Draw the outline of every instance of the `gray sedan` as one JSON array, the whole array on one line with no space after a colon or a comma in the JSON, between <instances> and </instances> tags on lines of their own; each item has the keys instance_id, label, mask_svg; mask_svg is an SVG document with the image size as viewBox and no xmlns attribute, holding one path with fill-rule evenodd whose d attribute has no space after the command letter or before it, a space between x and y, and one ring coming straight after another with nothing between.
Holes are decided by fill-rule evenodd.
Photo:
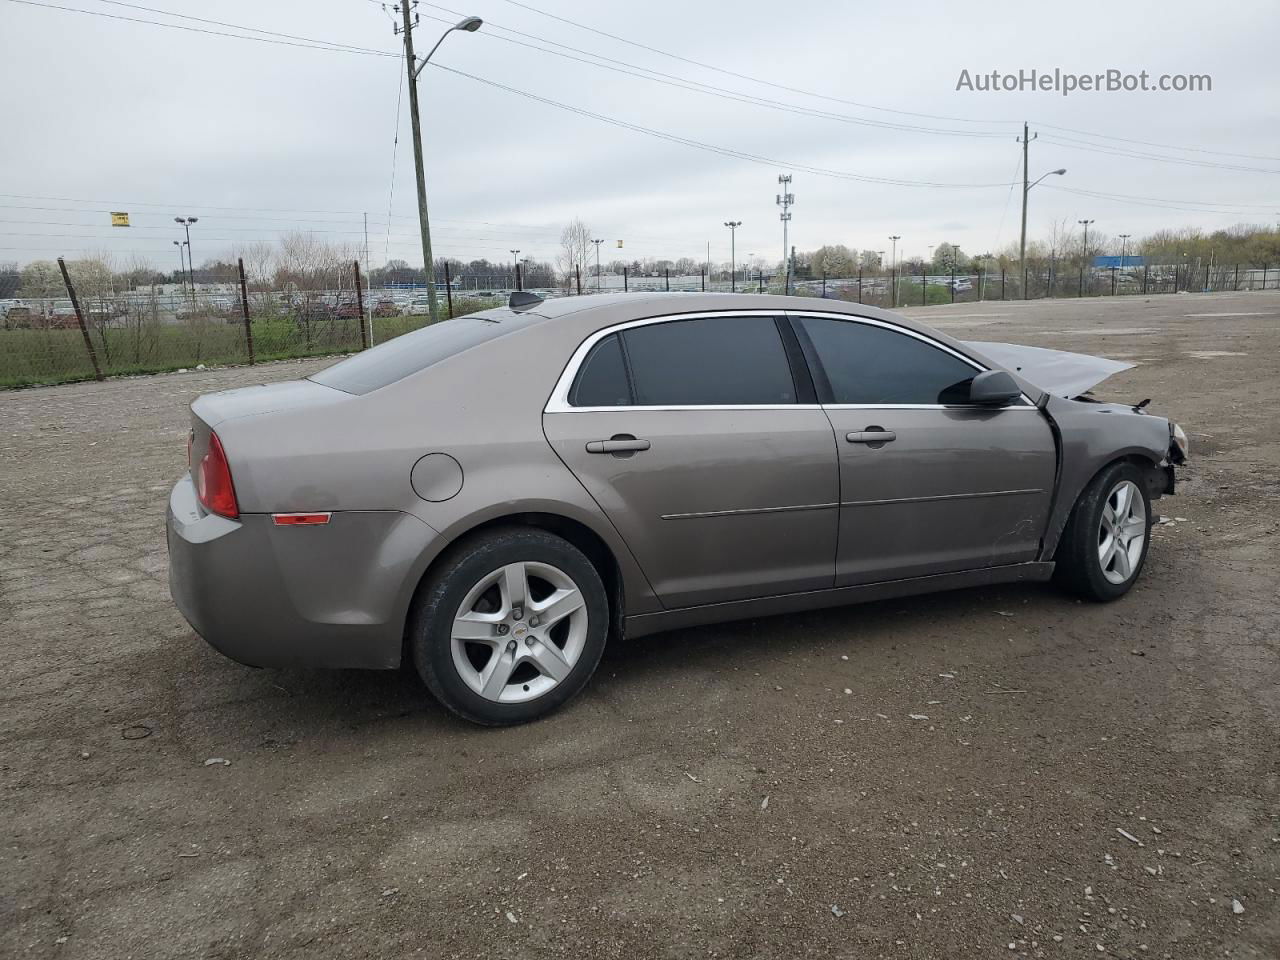
<instances>
[{"instance_id":1,"label":"gray sedan","mask_svg":"<svg viewBox=\"0 0 1280 960\"><path fill-rule=\"evenodd\" d=\"M586 684L609 640L687 626L978 585L1056 579L1083 596L1106 601L1127 593L1146 561L1154 498L1174 492L1174 468L1188 452L1182 430L1144 407L1092 401L1086 392L1124 363L1015 345L965 343L900 316L860 305L757 295L679 294L574 297L547 301L516 293L510 306L431 325L336 363L307 379L205 395L192 403L188 474L173 488L168 514L171 593L195 631L228 656L251 665L395 668L408 658L436 698L461 717L488 725L528 721L562 704Z\"/></svg>"}]
</instances>

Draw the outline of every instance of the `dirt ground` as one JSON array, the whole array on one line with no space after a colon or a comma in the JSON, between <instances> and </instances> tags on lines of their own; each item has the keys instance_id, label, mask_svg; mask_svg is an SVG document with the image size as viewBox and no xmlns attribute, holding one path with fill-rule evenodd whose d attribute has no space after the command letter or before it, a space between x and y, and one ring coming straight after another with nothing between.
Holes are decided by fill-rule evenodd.
<instances>
[{"instance_id":1,"label":"dirt ground","mask_svg":"<svg viewBox=\"0 0 1280 960\"><path fill-rule=\"evenodd\" d=\"M250 670L221 657L194 635L168 599L163 517L168 488L184 468L188 402L200 392L303 375L322 363L291 363L0 393L0 790L0 956L77 958L262 957L891 958L1280 956L1280 496L1280 295L1251 294L966 305L908 311L961 338L1014 341L1131 359L1139 366L1103 385L1104 397L1151 403L1188 427L1195 457L1163 512L1141 583L1117 604L1083 605L1044 585L978 590L662 634L614 647L584 695L554 717L519 729L480 730L446 716L411 674Z\"/></svg>"}]
</instances>

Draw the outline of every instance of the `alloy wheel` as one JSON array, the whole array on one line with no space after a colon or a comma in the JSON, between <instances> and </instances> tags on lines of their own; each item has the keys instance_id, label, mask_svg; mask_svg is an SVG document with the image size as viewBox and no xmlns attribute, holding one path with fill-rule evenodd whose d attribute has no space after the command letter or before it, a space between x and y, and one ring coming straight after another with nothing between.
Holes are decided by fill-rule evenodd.
<instances>
[{"instance_id":1,"label":"alloy wheel","mask_svg":"<svg viewBox=\"0 0 1280 960\"><path fill-rule=\"evenodd\" d=\"M524 561L507 564L486 574L467 592L454 616L451 629L451 655L459 675L471 690L490 701L507 703L525 702L549 693L570 674L582 654L587 636L588 612L583 594L571 577L552 564Z\"/></svg>"},{"instance_id":2,"label":"alloy wheel","mask_svg":"<svg viewBox=\"0 0 1280 960\"><path fill-rule=\"evenodd\" d=\"M1104 577L1113 584L1123 584L1131 578L1142 557L1147 535L1147 515L1144 501L1135 483L1126 479L1117 484L1107 497L1100 519L1098 533L1098 558Z\"/></svg>"}]
</instances>

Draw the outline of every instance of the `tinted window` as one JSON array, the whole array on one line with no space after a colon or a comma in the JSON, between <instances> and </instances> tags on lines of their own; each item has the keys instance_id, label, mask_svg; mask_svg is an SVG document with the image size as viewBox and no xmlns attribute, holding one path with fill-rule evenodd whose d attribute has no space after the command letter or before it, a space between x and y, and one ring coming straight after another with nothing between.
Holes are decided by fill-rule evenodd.
<instances>
[{"instance_id":1,"label":"tinted window","mask_svg":"<svg viewBox=\"0 0 1280 960\"><path fill-rule=\"evenodd\" d=\"M637 405L702 405L787 404L796 402L795 388L782 343L773 318L764 316L722 316L652 324L624 330L622 336L631 371Z\"/></svg>"},{"instance_id":2,"label":"tinted window","mask_svg":"<svg viewBox=\"0 0 1280 960\"><path fill-rule=\"evenodd\" d=\"M388 385L470 348L525 327L543 318L533 314L518 314L505 311L491 311L484 314L441 321L392 339L341 361L309 378L316 382L353 394L361 395Z\"/></svg>"},{"instance_id":3,"label":"tinted window","mask_svg":"<svg viewBox=\"0 0 1280 960\"><path fill-rule=\"evenodd\" d=\"M594 346L583 363L570 394L569 401L572 406L585 407L624 406L632 404L630 390L619 338L615 333L600 341Z\"/></svg>"},{"instance_id":4,"label":"tinted window","mask_svg":"<svg viewBox=\"0 0 1280 960\"><path fill-rule=\"evenodd\" d=\"M940 349L908 335L870 324L805 316L800 321L814 346L831 386L834 404L956 404L966 402L969 383L977 371L969 364Z\"/></svg>"}]
</instances>

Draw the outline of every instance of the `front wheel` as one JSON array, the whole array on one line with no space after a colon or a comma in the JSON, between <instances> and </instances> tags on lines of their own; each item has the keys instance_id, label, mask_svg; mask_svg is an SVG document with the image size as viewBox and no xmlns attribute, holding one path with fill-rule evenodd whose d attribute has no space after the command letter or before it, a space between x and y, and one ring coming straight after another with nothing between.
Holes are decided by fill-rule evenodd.
<instances>
[{"instance_id":1,"label":"front wheel","mask_svg":"<svg viewBox=\"0 0 1280 960\"><path fill-rule=\"evenodd\" d=\"M1116 599L1127 592L1136 580L1145 562L1152 519L1150 503L1141 471L1131 463L1117 463L1101 472L1082 492L1064 532L1058 551L1057 573L1066 586L1083 597L1100 601Z\"/></svg>"},{"instance_id":2,"label":"front wheel","mask_svg":"<svg viewBox=\"0 0 1280 960\"><path fill-rule=\"evenodd\" d=\"M604 649L609 623L608 601L599 573L583 553L563 539L536 528L512 528L490 532L461 545L447 557L417 600L410 628L416 666L426 686L448 709L465 719L488 726L527 722L552 711L580 691L596 668Z\"/></svg>"}]
</instances>

